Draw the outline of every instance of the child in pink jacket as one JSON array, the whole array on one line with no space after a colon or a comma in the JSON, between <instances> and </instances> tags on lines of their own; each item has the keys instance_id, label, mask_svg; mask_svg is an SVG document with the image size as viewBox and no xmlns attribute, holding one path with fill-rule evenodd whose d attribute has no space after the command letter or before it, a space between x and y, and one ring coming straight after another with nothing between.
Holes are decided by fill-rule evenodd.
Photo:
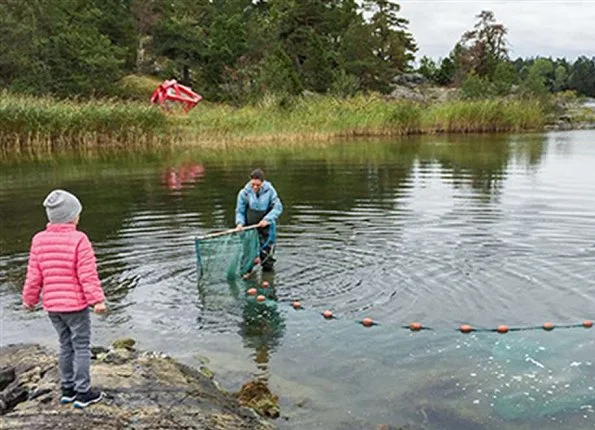
<instances>
[{"instance_id":1,"label":"child in pink jacket","mask_svg":"<svg viewBox=\"0 0 595 430\"><path fill-rule=\"evenodd\" d=\"M86 235L76 229L82 207L78 199L69 192L62 190L53 190L43 202L49 222L45 230L38 233L32 238L27 274L22 296L24 306L32 311L39 301L40 295L43 295L43 306L58 334L60 346L59 364L62 388L61 403L73 403L76 408L83 408L102 399L102 393L90 386L90 337L91 333L89 308L91 305L96 313L106 313L105 298L97 272L95 257L91 243Z\"/></svg>"}]
</instances>

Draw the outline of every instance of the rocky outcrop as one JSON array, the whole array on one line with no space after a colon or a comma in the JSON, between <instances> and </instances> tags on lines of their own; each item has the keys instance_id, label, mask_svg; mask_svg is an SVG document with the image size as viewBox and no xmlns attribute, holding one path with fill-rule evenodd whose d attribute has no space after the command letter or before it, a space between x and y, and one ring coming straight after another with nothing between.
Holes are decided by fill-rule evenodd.
<instances>
[{"instance_id":1,"label":"rocky outcrop","mask_svg":"<svg viewBox=\"0 0 595 430\"><path fill-rule=\"evenodd\" d=\"M134 341L125 339L110 348L94 348L91 370L93 384L105 393L105 400L84 410L76 410L71 405L59 405L60 387L56 353L38 345L13 345L0 348L0 428L6 429L163 429L167 428L204 429L269 429L274 427L248 406L266 406L261 413L278 417L274 405L262 399L273 401L277 398L265 389L254 392L227 393L220 389L207 369L195 369L180 363L162 353L140 352L133 349Z\"/></svg>"},{"instance_id":2,"label":"rocky outcrop","mask_svg":"<svg viewBox=\"0 0 595 430\"><path fill-rule=\"evenodd\" d=\"M546 130L564 130L587 129L595 129L595 103L591 103L590 99L585 100L581 100L575 97L570 97L558 96L555 102L555 108L556 112L545 127Z\"/></svg>"},{"instance_id":3,"label":"rocky outcrop","mask_svg":"<svg viewBox=\"0 0 595 430\"><path fill-rule=\"evenodd\" d=\"M403 100L416 102L424 104L441 103L459 98L458 90L455 88L443 87L431 85L425 77L418 73L409 73L395 76L392 81L391 89L391 93L386 97L390 100Z\"/></svg>"}]
</instances>

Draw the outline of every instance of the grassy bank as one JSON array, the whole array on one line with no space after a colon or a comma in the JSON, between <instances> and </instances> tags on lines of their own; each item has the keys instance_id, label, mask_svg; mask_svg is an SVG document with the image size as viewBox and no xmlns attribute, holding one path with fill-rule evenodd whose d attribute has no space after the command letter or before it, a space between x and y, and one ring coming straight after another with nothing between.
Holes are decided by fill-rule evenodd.
<instances>
[{"instance_id":1,"label":"grassy bank","mask_svg":"<svg viewBox=\"0 0 595 430\"><path fill-rule=\"evenodd\" d=\"M166 114L159 108L149 106L147 102L87 101L60 101L44 98L34 98L2 93L0 99L0 144L4 152L47 150L58 148L141 147L156 147L172 144L185 144L202 146L237 145L248 142L291 142L307 140L326 140L336 137L365 136L393 136L415 134L520 131L542 129L546 120L546 108L538 100L516 100L454 101L432 105L422 105L412 102L388 100L378 96L360 96L348 99L318 96L291 99L280 97L265 97L260 103L239 108L202 102L187 115L174 113Z\"/></svg>"},{"instance_id":2,"label":"grassy bank","mask_svg":"<svg viewBox=\"0 0 595 430\"><path fill-rule=\"evenodd\" d=\"M203 106L193 111L185 120L185 127L199 137L214 136L236 140L256 138L279 137L298 139L307 138L343 136L367 136L421 134L448 132L491 132L539 129L545 124L545 108L536 100L519 100L455 101L442 104L425 106L412 102L387 100L380 97L367 97L361 96L345 100L328 97L303 98L291 101L272 97L256 105L239 108L217 105Z\"/></svg>"},{"instance_id":3,"label":"grassy bank","mask_svg":"<svg viewBox=\"0 0 595 430\"><path fill-rule=\"evenodd\" d=\"M15 95L3 91L0 95L0 152L48 150L59 148L93 148L107 146L145 147L163 144L164 138L169 132L169 122L161 111L139 103L103 100L87 101L59 101L54 99Z\"/></svg>"}]
</instances>

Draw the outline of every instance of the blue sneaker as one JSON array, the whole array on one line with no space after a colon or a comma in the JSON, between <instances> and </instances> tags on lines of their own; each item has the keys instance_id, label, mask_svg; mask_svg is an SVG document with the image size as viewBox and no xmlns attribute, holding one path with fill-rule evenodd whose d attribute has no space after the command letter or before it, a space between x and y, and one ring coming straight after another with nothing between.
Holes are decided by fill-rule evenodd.
<instances>
[{"instance_id":1,"label":"blue sneaker","mask_svg":"<svg viewBox=\"0 0 595 430\"><path fill-rule=\"evenodd\" d=\"M76 393L76 399L74 402L74 407L81 409L98 402L102 400L104 394L100 391L95 389L91 389L84 393Z\"/></svg>"},{"instance_id":2,"label":"blue sneaker","mask_svg":"<svg viewBox=\"0 0 595 430\"><path fill-rule=\"evenodd\" d=\"M76 391L72 388L62 388L62 393L60 399L60 403L62 404L66 404L74 402L76 398Z\"/></svg>"}]
</instances>

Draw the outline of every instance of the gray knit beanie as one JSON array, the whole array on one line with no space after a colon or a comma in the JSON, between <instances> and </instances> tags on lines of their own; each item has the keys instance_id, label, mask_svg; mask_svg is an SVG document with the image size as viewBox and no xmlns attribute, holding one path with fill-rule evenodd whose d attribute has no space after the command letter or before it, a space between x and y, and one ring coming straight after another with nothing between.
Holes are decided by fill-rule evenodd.
<instances>
[{"instance_id":1,"label":"gray knit beanie","mask_svg":"<svg viewBox=\"0 0 595 430\"><path fill-rule=\"evenodd\" d=\"M82 206L78 199L72 194L59 188L50 192L43 202L49 222L55 224L63 224L73 222L82 210Z\"/></svg>"}]
</instances>

